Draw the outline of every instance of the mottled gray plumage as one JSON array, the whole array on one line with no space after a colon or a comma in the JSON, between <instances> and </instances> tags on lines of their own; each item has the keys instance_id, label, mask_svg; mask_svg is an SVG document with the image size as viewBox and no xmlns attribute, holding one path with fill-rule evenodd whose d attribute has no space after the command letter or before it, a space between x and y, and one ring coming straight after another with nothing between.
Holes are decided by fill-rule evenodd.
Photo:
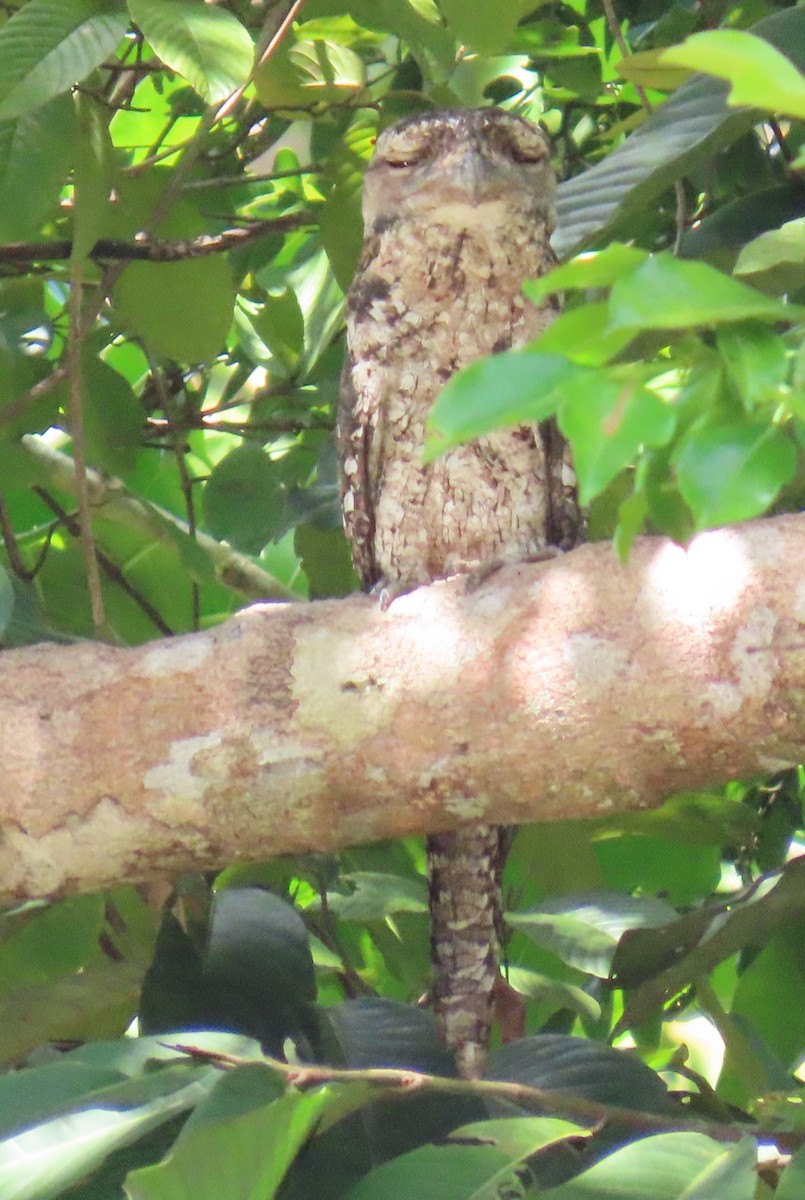
<instances>
[{"instance_id":1,"label":"mottled gray plumage","mask_svg":"<svg viewBox=\"0 0 805 1200\"><path fill-rule=\"evenodd\" d=\"M347 308L347 348L339 420L344 525L363 586L396 593L461 571L537 556L549 546L570 547L579 539L580 521L565 445L553 423L507 429L453 450L426 468L421 460L426 418L439 391L454 372L477 357L526 343L545 327L556 312L551 302L535 307L521 295L522 280L543 275L555 262L550 247L554 185L547 141L538 128L498 109L426 113L404 121L381 136L366 175L364 198L365 243ZM428 841L431 899L435 1010L445 1042L456 1050L460 1073L471 1078L480 1073L492 1018L492 992L497 977L500 855L498 829L486 826L433 836Z\"/></svg>"}]
</instances>

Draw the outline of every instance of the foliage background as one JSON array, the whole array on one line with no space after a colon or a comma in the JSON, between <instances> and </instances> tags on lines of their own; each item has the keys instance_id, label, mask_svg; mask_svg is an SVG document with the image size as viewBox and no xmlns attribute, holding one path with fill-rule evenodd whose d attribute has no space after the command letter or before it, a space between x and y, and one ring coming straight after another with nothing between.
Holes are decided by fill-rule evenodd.
<instances>
[{"instance_id":1,"label":"foliage background","mask_svg":"<svg viewBox=\"0 0 805 1200\"><path fill-rule=\"evenodd\" d=\"M297 6L189 0L30 0L4 6L0 35L0 511L6 547L0 570L0 622L7 646L99 636L130 644L211 625L254 598L344 596L355 584L339 523L332 429L341 358L342 304L360 246L360 181L378 129L417 108L497 103L541 122L551 134L560 178L556 248L567 262L543 285L566 291L566 311L535 346L474 365L447 388L433 417L433 452L503 421L556 416L572 442L593 537L613 537L622 555L641 529L686 540L698 529L799 505L805 374L803 345L805 9L790 3L486 0L310 0ZM801 774L793 771L674 798L656 813L519 829L507 868L509 981L527 998L525 1037L492 1051L489 1078L563 1091L550 1105L457 1083L392 1101L366 1070L379 1065L451 1073L419 998L428 987L427 902L422 847L414 840L182 879L163 905L137 889L15 909L0 922L1 1057L11 1070L0 1078L0 1195L11 1197L181 1197L410 1196L483 1196L716 1195L801 1195L805 1158L756 1174L752 1134L796 1149L805 1034ZM290 1087L264 1053L365 1072Z\"/></svg>"}]
</instances>

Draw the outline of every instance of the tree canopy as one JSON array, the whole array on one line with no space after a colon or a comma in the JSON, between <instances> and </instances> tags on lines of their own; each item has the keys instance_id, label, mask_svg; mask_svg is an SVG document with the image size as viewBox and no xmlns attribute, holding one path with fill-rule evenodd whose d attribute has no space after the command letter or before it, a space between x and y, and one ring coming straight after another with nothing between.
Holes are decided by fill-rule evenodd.
<instances>
[{"instance_id":1,"label":"tree canopy","mask_svg":"<svg viewBox=\"0 0 805 1200\"><path fill-rule=\"evenodd\" d=\"M805 517L756 520L800 510L805 409L805 8L783 0L547 0L29 0L3 5L0 26L0 624L11 694L37 688L53 737L11 723L0 734L7 779L26 789L26 752L59 743L72 718L66 664L83 663L100 712L119 648L212 630L253 600L295 602L253 661L254 679L282 679L283 645L306 601L343 599L357 586L339 521L333 424L342 354L343 299L361 249L360 184L378 132L403 115L432 107L500 105L540 123L550 135L559 182L556 271L523 287L531 298L563 292L564 312L534 344L475 363L447 385L432 413L430 455L504 424L555 417L571 444L592 541L610 542L631 571L647 533L686 547L701 532L753 519L751 609L731 641L687 592L672 614L692 635L684 654L710 654L685 747L648 715L670 710L671 653L630 692L636 739L658 738L658 765L713 751L708 725L737 720L730 670L758 700L750 754L712 752L712 784L673 794L652 812L610 810L585 821L564 817L518 827L505 875L507 980L517 995L480 1084L457 1081L421 999L428 987L427 885L411 796L399 796L407 836L331 852L346 839L326 835L305 854L238 855L161 883L132 849L125 872L107 892L26 900L0 917L0 1196L17 1199L132 1200L441 1197L767 1196L793 1200L805 1184L799 1069L805 1055L805 881L801 865L804 777L786 751L796 741L780 713L803 712L797 674L770 669L800 652L801 589L770 549L803 545ZM116 861L114 804L92 795L103 820L63 817L63 853ZM734 581L706 536L685 560L689 588L703 572L729 611ZM505 711L484 749L491 789L507 794ZM105 723L97 759L113 759L115 729L136 728L139 691ZM82 789L75 763L52 760L43 775L55 801ZM189 665L161 735L203 706ZM593 788L589 812L606 805L569 756L552 764L552 788ZM6 820L6 849L37 829L32 812ZM253 816L245 774L231 803ZM619 745L597 765L618 778ZM759 1143L774 1143L778 1157L759 1167ZM281 686L260 701L282 714ZM787 642L774 641L784 599ZM592 675L607 664L590 641ZM728 779L752 760L758 773Z\"/></svg>"}]
</instances>

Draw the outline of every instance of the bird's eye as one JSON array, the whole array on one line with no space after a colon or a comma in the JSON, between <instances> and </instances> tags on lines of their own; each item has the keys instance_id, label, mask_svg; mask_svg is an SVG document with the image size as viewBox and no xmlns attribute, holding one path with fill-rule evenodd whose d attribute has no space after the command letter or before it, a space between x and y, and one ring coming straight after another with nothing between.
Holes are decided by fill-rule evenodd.
<instances>
[{"instance_id":1,"label":"bird's eye","mask_svg":"<svg viewBox=\"0 0 805 1200\"><path fill-rule=\"evenodd\" d=\"M416 160L412 158L405 159L401 158L396 159L388 158L385 161L386 165L394 169L403 169L408 168L414 164Z\"/></svg>"}]
</instances>

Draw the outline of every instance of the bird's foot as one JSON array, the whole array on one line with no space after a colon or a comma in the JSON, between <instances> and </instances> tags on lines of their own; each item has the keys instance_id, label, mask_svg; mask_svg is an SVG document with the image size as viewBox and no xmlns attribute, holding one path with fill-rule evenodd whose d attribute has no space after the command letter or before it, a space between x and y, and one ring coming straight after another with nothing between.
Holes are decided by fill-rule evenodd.
<instances>
[{"instance_id":1,"label":"bird's foot","mask_svg":"<svg viewBox=\"0 0 805 1200\"><path fill-rule=\"evenodd\" d=\"M371 594L377 595L381 612L386 613L393 602L397 599L413 591L420 584L397 581L391 583L381 580L371 589Z\"/></svg>"},{"instance_id":2,"label":"bird's foot","mask_svg":"<svg viewBox=\"0 0 805 1200\"><path fill-rule=\"evenodd\" d=\"M471 594L475 591L493 575L503 567L515 565L515 563L537 563L551 560L563 554L563 550L559 546L550 545L515 560L504 558L494 558L480 564L465 575L465 590L467 594Z\"/></svg>"}]
</instances>

